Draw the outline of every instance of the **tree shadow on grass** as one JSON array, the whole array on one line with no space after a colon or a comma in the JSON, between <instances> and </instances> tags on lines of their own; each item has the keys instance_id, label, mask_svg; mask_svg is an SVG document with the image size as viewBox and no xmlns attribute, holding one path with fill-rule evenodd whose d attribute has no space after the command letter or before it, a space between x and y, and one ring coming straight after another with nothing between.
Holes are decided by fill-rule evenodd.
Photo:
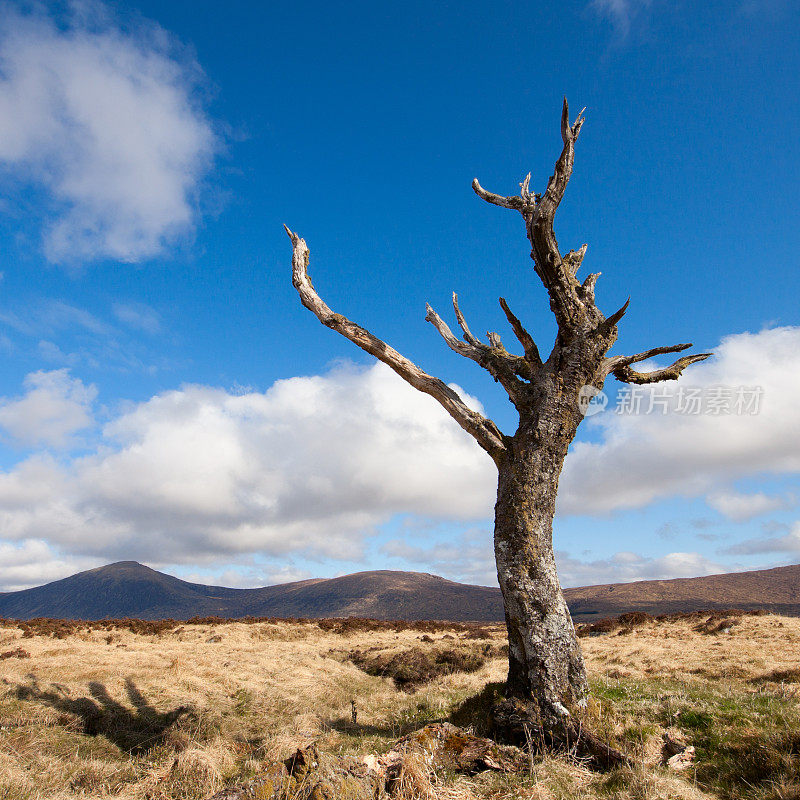
<instances>
[{"instance_id":1,"label":"tree shadow on grass","mask_svg":"<svg viewBox=\"0 0 800 800\"><path fill-rule=\"evenodd\" d=\"M445 717L410 717L401 721L379 725L366 724L358 722L354 723L350 718L340 717L326 720L325 725L329 728L345 735L356 737L378 737L388 739L396 739L409 734L428 724L436 722L449 722L457 726L468 730L479 736L490 736L490 719L492 706L501 698L504 686L503 682L491 682L476 694L465 699Z\"/></svg>"},{"instance_id":2,"label":"tree shadow on grass","mask_svg":"<svg viewBox=\"0 0 800 800\"><path fill-rule=\"evenodd\" d=\"M480 692L465 699L450 714L448 721L455 725L472 731L478 736L491 736L491 715L492 707L502 698L504 685L500 682L489 682Z\"/></svg>"},{"instance_id":3,"label":"tree shadow on grass","mask_svg":"<svg viewBox=\"0 0 800 800\"><path fill-rule=\"evenodd\" d=\"M340 733L353 737L374 737L391 740L403 737L431 723L445 721L440 718L410 718L406 720L380 725L367 724L358 722L354 724L351 719L342 717L326 720L325 726Z\"/></svg>"},{"instance_id":4,"label":"tree shadow on grass","mask_svg":"<svg viewBox=\"0 0 800 800\"><path fill-rule=\"evenodd\" d=\"M354 723L350 720L345 718L340 718L336 719L330 719L325 722L325 726L331 729L349 736L358 737L370 737L395 738L403 734L402 725L375 725L358 723Z\"/></svg>"},{"instance_id":5,"label":"tree shadow on grass","mask_svg":"<svg viewBox=\"0 0 800 800\"><path fill-rule=\"evenodd\" d=\"M74 715L80 719L85 734L91 736L103 736L124 751L134 755L142 754L161 743L167 730L182 716L191 710L188 706L180 706L168 712L158 711L143 695L130 678L125 680L125 690L132 709L115 700L101 682L91 682L88 687L91 697L70 697L68 689L58 684L51 684L48 689L41 688L34 676L29 676L27 684L17 685L15 695L22 700L41 702L63 713Z\"/></svg>"}]
</instances>

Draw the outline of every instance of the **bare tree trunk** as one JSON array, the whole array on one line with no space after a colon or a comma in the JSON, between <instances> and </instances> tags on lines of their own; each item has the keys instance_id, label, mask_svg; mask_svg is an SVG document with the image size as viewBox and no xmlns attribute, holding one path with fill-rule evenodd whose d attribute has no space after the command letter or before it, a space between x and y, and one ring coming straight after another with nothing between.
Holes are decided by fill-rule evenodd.
<instances>
[{"instance_id":1,"label":"bare tree trunk","mask_svg":"<svg viewBox=\"0 0 800 800\"><path fill-rule=\"evenodd\" d=\"M515 442L516 446L499 467L498 497L495 509L495 530L494 543L499 582L503 594L509 645L508 695L537 703L539 715L545 727L558 724L565 714L574 714L584 708L588 690L583 660L571 618L559 584L552 543L552 529L556 492L564 455L549 442L537 448Z\"/></svg>"},{"instance_id":2,"label":"bare tree trunk","mask_svg":"<svg viewBox=\"0 0 800 800\"><path fill-rule=\"evenodd\" d=\"M506 691L507 702L495 708L494 723L500 735L513 740L534 732L537 738L563 745L586 706L588 687L583 659L568 607L561 591L553 549L553 522L560 474L569 445L582 418L574 398L577 390L563 384L564 371L579 385L583 385L582 369L561 370L562 379L542 379L540 397L531 413L520 420L520 426L497 464L499 472L494 541L499 584L502 589L509 642L509 670ZM589 375L594 371L591 353L587 353ZM571 353L584 355L578 343ZM560 361L563 353L559 348L553 361Z\"/></svg>"},{"instance_id":3,"label":"bare tree trunk","mask_svg":"<svg viewBox=\"0 0 800 800\"><path fill-rule=\"evenodd\" d=\"M502 590L509 644L509 669L504 699L492 708L492 725L496 737L510 742L559 749L573 749L606 768L629 762L627 757L593 734L583 723L589 690L582 653L571 616L560 586L553 549L553 523L559 478L568 449L582 417L573 398L575 391L547 384L552 393L508 442L505 454L498 462L499 473L494 542L499 584ZM574 376L580 376L580 370L567 370Z\"/></svg>"}]
</instances>

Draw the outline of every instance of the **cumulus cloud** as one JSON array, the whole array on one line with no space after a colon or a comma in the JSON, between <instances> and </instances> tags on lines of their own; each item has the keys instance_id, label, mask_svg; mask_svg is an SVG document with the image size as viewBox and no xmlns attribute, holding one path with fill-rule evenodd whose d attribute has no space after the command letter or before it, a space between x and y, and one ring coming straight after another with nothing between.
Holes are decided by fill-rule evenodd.
<instances>
[{"instance_id":1,"label":"cumulus cloud","mask_svg":"<svg viewBox=\"0 0 800 800\"><path fill-rule=\"evenodd\" d=\"M0 399L0 426L18 442L28 445L50 445L56 447L64 447L71 442L73 434L92 425L93 421L91 406L98 392L93 385L86 386L81 380L71 377L67 368L53 371L39 371L28 375L24 382L25 392L23 396L11 399L5 398Z\"/></svg>"},{"instance_id":2,"label":"cumulus cloud","mask_svg":"<svg viewBox=\"0 0 800 800\"><path fill-rule=\"evenodd\" d=\"M156 255L168 242L190 230L195 218L195 194L217 148L211 124L195 99L200 70L162 29L142 24L127 32L114 25L107 10L99 4L72 5L68 20L57 20L40 10L27 14L6 5L0 29L0 163L15 176L45 189L57 210L44 231L45 252L52 261L67 262L104 258L133 262Z\"/></svg>"},{"instance_id":3,"label":"cumulus cloud","mask_svg":"<svg viewBox=\"0 0 800 800\"><path fill-rule=\"evenodd\" d=\"M43 540L28 540L18 543L0 543L0 591L15 591L66 577L80 571L101 565L97 560L71 557L64 557L59 554Z\"/></svg>"},{"instance_id":4,"label":"cumulus cloud","mask_svg":"<svg viewBox=\"0 0 800 800\"><path fill-rule=\"evenodd\" d=\"M108 561L129 558L160 564L243 564L255 552L283 563L294 557L360 560L367 537L397 514L479 526L445 544L438 533L420 545L420 535L387 544L384 555L469 581L491 583L493 571L489 526L497 477L491 460L430 398L410 388L387 367L377 364L367 369L340 367L324 375L281 380L264 392L241 387L233 391L190 385L127 407L104 428L95 449L70 458L37 453L0 474L0 528L6 541L47 540L61 552ZM774 502L754 495L739 497L730 487L747 476L800 471L800 414L794 400L800 393L800 328L783 328L724 339L715 359L694 368L678 386L760 386L763 391L758 415L602 414L595 442L577 443L568 457L561 485L559 513L593 515L640 507L675 496L706 497L730 515L744 517ZM0 423L20 438L58 444L87 424L95 392L61 370L29 377L25 394L0 404ZM691 552L655 558L624 554L586 563L561 554L562 571L567 585L720 572L722 566ZM792 548L794 539L779 532L770 540L741 544L739 553Z\"/></svg>"},{"instance_id":5,"label":"cumulus cloud","mask_svg":"<svg viewBox=\"0 0 800 800\"><path fill-rule=\"evenodd\" d=\"M770 512L790 508L797 502L792 496L769 495L759 492L747 494L729 490L713 493L706 498L707 504L731 521L740 522L746 521Z\"/></svg>"},{"instance_id":6,"label":"cumulus cloud","mask_svg":"<svg viewBox=\"0 0 800 800\"><path fill-rule=\"evenodd\" d=\"M725 337L712 359L689 369L676 386L710 393L717 389L756 388L760 390L758 413L678 413L675 383L642 388L642 410L650 408L649 398L653 398L655 413L616 414L608 411L599 418L601 442L578 442L567 457L558 500L561 514L594 514L647 506L652 502L672 496L698 496L721 491L737 480L762 473L789 474L800 472L800 410L795 399L800 395L800 327L786 327ZM665 408L661 414L662 393L670 391Z\"/></svg>"},{"instance_id":7,"label":"cumulus cloud","mask_svg":"<svg viewBox=\"0 0 800 800\"><path fill-rule=\"evenodd\" d=\"M485 518L493 506L493 463L432 399L413 390L382 364L366 370L339 368L326 375L278 381L265 393L234 394L204 386L190 386L156 396L126 412L106 426L100 449L62 466L46 458L31 458L0 477L0 527L7 539L44 538L72 551L105 557L195 563L230 555L259 552L275 556L293 553L348 559L361 557L364 535L402 510L435 517ZM29 493L25 504L14 499L21 491ZM39 502L30 502L30 492L38 492Z\"/></svg>"}]
</instances>

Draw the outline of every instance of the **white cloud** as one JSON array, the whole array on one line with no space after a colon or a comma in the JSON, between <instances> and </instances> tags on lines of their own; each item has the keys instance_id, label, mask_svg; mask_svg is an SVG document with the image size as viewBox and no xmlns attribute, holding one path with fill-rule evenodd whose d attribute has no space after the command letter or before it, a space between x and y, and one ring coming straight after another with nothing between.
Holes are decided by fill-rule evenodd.
<instances>
[{"instance_id":1,"label":"white cloud","mask_svg":"<svg viewBox=\"0 0 800 800\"><path fill-rule=\"evenodd\" d=\"M782 536L749 539L729 548L726 552L734 554L743 554L748 555L770 553L783 553L800 554L800 522L797 522L788 533Z\"/></svg>"},{"instance_id":2,"label":"white cloud","mask_svg":"<svg viewBox=\"0 0 800 800\"><path fill-rule=\"evenodd\" d=\"M696 552L674 552L658 557L647 557L631 552L619 552L608 558L586 561L575 558L566 553L560 552L556 556L562 586L573 587L644 580L656 580L697 576L730 572L730 567L715 562Z\"/></svg>"},{"instance_id":3,"label":"white cloud","mask_svg":"<svg viewBox=\"0 0 800 800\"><path fill-rule=\"evenodd\" d=\"M417 569L421 568L463 582L484 585L497 585L497 573L494 559L492 531L488 529L471 529L430 545L419 545L400 538L387 541L380 550L389 558L401 560Z\"/></svg>"},{"instance_id":4,"label":"white cloud","mask_svg":"<svg viewBox=\"0 0 800 800\"><path fill-rule=\"evenodd\" d=\"M0 591L10 592L61 579L83 570L101 565L96 559L66 558L61 556L43 540L27 540L19 543L0 543Z\"/></svg>"},{"instance_id":5,"label":"white cloud","mask_svg":"<svg viewBox=\"0 0 800 800\"><path fill-rule=\"evenodd\" d=\"M65 364L71 367L75 366L80 362L81 357L78 353L72 352L66 352L53 342L45 339L39 341L37 349L41 358L50 363L57 364Z\"/></svg>"},{"instance_id":6,"label":"white cloud","mask_svg":"<svg viewBox=\"0 0 800 800\"><path fill-rule=\"evenodd\" d=\"M363 556L365 538L396 514L485 525L494 503L496 472L491 460L430 398L410 388L384 365L376 364L368 369L338 368L324 375L281 380L265 392L187 386L129 407L105 427L96 449L71 459L34 455L0 475L0 530L8 541L46 540L64 552L110 561L130 558L159 564L245 564L254 552L282 561L294 556L356 560ZM760 413L753 416L663 415L602 415L599 442L577 444L566 460L559 509L562 514L603 514L677 496L710 497L730 514L750 513L761 498L738 499L729 487L746 476L800 471L800 413L793 399L800 395L800 327L731 336L720 345L716 358L689 371L680 385L760 385L764 389ZM2 423L23 437L45 434L50 443L66 439L87 421L94 391L60 371L30 378L25 396L4 402ZM723 567L696 554L673 554L659 558L617 556L585 563L561 555L563 577L567 585L720 572ZM464 580L490 583L493 571L490 534L481 530L443 544L392 542L385 554ZM775 534L775 540L746 545L753 552L792 547L795 540Z\"/></svg>"},{"instance_id":7,"label":"white cloud","mask_svg":"<svg viewBox=\"0 0 800 800\"><path fill-rule=\"evenodd\" d=\"M16 399L0 398L0 427L4 429L16 440L27 445L48 445L63 447L70 443L73 434L92 425L93 421L91 406L98 392L93 385L85 386L81 380L71 377L67 369L50 371L39 371L28 375L23 382L27 393Z\"/></svg>"},{"instance_id":8,"label":"white cloud","mask_svg":"<svg viewBox=\"0 0 800 800\"><path fill-rule=\"evenodd\" d=\"M58 211L44 233L46 255L53 261L73 262L101 258L133 262L158 254L166 243L190 230L195 219L194 196L209 166L216 146L210 123L194 100L199 70L159 27L141 24L133 32L114 27L105 8L97 3L73 8L66 24L39 11L25 14L6 5L0 31L0 162L15 175L45 188Z\"/></svg>"},{"instance_id":9,"label":"white cloud","mask_svg":"<svg viewBox=\"0 0 800 800\"><path fill-rule=\"evenodd\" d=\"M800 471L800 408L795 400L800 394L800 327L783 327L754 334L746 333L725 337L712 359L689 368L677 385L707 390L716 387L760 387L762 391L758 414L691 414L674 412L675 396L671 400L672 413L615 414L608 411L594 418L601 427L602 439L599 443L578 442L567 457L559 497L560 514L592 514L643 507L655 501L675 496L694 497L725 490L733 481L761 474L794 474ZM647 396L654 392L675 391L676 383L643 388L645 399L642 408L648 408Z\"/></svg>"},{"instance_id":10,"label":"white cloud","mask_svg":"<svg viewBox=\"0 0 800 800\"><path fill-rule=\"evenodd\" d=\"M296 568L290 565L274 565L270 567L231 567L227 569L208 572L170 570L168 572L185 581L206 585L236 588L257 588L306 580L313 577L308 571Z\"/></svg>"},{"instance_id":11,"label":"white cloud","mask_svg":"<svg viewBox=\"0 0 800 800\"><path fill-rule=\"evenodd\" d=\"M109 336L115 331L112 327L86 310L58 300L47 300L27 307L23 315L9 311L0 311L0 321L12 329L25 335L32 336L45 332L49 333L68 330L79 331L100 336Z\"/></svg>"},{"instance_id":12,"label":"white cloud","mask_svg":"<svg viewBox=\"0 0 800 800\"><path fill-rule=\"evenodd\" d=\"M158 342L162 349L157 354L133 332L110 322L85 309L57 300L43 299L32 302L26 306L24 314L16 311L0 310L0 323L29 341L19 349L35 348L40 358L49 363L69 367L85 366L93 369L154 372L169 361L163 354L164 339ZM160 327L160 321L156 311L143 304L128 304L114 309L118 318L125 317L126 327L156 333ZM156 363L149 363L153 358Z\"/></svg>"},{"instance_id":13,"label":"white cloud","mask_svg":"<svg viewBox=\"0 0 800 800\"><path fill-rule=\"evenodd\" d=\"M64 466L30 459L0 477L0 527L8 539L46 538L71 551L103 556L178 563L196 563L255 552L284 556L293 553L348 559L360 557L364 536L398 512L409 511L428 516L482 518L492 511L495 465L432 399L413 390L382 364L366 370L339 368L328 375L279 381L264 393L231 394L220 389L192 386L159 395L127 412L106 426L101 448ZM24 484L40 489L41 502L15 502L15 491L21 492L25 470L30 476Z\"/></svg>"},{"instance_id":14,"label":"white cloud","mask_svg":"<svg viewBox=\"0 0 800 800\"><path fill-rule=\"evenodd\" d=\"M708 505L716 510L728 519L737 522L747 521L756 517L773 511L791 508L797 501L791 496L782 496L768 495L762 492L747 494L729 490L714 493L705 498Z\"/></svg>"}]
</instances>

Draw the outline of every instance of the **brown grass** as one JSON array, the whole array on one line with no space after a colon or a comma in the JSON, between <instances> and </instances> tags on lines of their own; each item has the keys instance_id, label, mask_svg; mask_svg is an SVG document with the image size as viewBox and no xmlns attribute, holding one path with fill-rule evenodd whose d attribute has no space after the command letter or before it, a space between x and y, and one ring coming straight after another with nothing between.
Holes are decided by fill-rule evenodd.
<instances>
[{"instance_id":1,"label":"brown grass","mask_svg":"<svg viewBox=\"0 0 800 800\"><path fill-rule=\"evenodd\" d=\"M388 650L374 647L366 651L355 649L346 654L350 661L369 675L391 678L397 687L406 691L412 691L421 685L454 673L473 673L483 667L489 658L499 653L498 648L487 645L480 647L463 645L458 647L450 646L441 646L433 648L407 647L398 650L394 648ZM427 636L421 639L431 644L434 640Z\"/></svg>"},{"instance_id":2,"label":"brown grass","mask_svg":"<svg viewBox=\"0 0 800 800\"><path fill-rule=\"evenodd\" d=\"M0 625L0 653L24 650L31 658L9 657L0 662L0 800L107 798L161 800L203 798L226 785L244 779L313 740L325 751L358 754L384 751L398 737L429 722L449 718L459 708L475 708L484 686L504 679L503 635L498 627L425 623L421 626L357 621L203 621L184 623L60 623L53 621ZM800 619L730 614L661 620L633 618L582 640L594 693L591 710L593 728L637 756L637 769L598 776L566 756L533 761L524 777L484 773L468 778L444 777L434 785L436 797L458 800L478 798L668 800L709 797L737 800L787 800L800 797L800 714L796 692L800 673ZM475 671L452 671L399 692L393 678L367 674L345 657L352 651L389 658L401 653L431 656L451 650L475 655ZM661 735L675 729L697 748L697 768L677 775L661 766ZM711 633L705 631L732 617L738 622ZM357 723L352 724L352 701L356 701Z\"/></svg>"},{"instance_id":3,"label":"brown grass","mask_svg":"<svg viewBox=\"0 0 800 800\"><path fill-rule=\"evenodd\" d=\"M30 653L26 650L20 647L14 648L16 649L0 652L0 660L4 660L8 659L13 658L23 659L31 657Z\"/></svg>"}]
</instances>

